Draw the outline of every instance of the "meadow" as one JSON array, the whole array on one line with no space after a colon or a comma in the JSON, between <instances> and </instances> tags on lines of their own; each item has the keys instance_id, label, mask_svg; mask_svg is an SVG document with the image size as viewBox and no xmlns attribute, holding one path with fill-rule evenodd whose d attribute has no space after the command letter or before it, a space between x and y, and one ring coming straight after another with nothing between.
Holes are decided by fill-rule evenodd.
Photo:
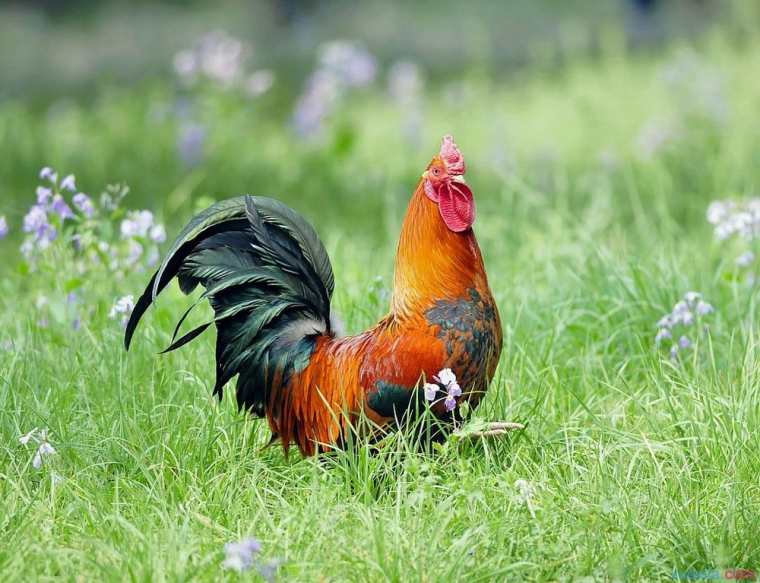
<instances>
[{"instance_id":1,"label":"meadow","mask_svg":"<svg viewBox=\"0 0 760 583\"><path fill-rule=\"evenodd\" d=\"M47 107L17 99L0 102L0 212L9 227L0 247L0 573L2 581L184 581L189 580L380 581L657 581L694 570L760 569L760 355L757 270L760 168L760 41L755 35L738 39L717 29L693 46L676 43L655 54L627 54L621 47L547 71L523 71L495 77L473 67L449 82L427 85L410 69L396 69L398 85L387 90L385 67L371 84L346 90L312 136L281 112L286 95L276 84L255 97L202 81L189 86L172 79L103 87L83 100L61 100ZM452 133L463 150L478 208L476 229L505 331L503 358L478 418L524 422L526 430L483 442L452 440L432 453L419 451L403 434L390 437L375 451L359 438L342 451L309 460L268 447L267 425L237 411L231 391L219 403L210 394L214 373L211 335L163 357L177 318L190 301L174 289L148 314L129 353L123 350L120 297L142 293L155 249L164 249L192 213L213 201L244 192L276 196L297 209L315 225L331 254L337 282L333 304L351 333L363 330L387 311L396 240L408 198L444 133ZM55 186L72 211L49 244L40 245L39 230L22 228L39 191ZM239 573L224 568L225 544L250 537L259 540L258 568ZM156 215L151 228L141 229L128 209L149 209ZM86 192L97 210L91 214L78 192ZM61 184L68 174L76 176L72 190Z\"/></svg>"}]
</instances>

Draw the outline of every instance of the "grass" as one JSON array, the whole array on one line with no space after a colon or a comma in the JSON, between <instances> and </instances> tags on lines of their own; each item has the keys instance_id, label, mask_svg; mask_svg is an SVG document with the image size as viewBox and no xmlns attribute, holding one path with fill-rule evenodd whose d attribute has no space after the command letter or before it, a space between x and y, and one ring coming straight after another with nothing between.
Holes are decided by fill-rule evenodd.
<instances>
[{"instance_id":1,"label":"grass","mask_svg":"<svg viewBox=\"0 0 760 583\"><path fill-rule=\"evenodd\" d=\"M571 65L560 77L527 77L511 85L473 77L459 102L434 87L427 96L420 150L400 138L399 113L377 93L356 96L332 122L324 148L297 143L263 102L256 109L230 96L203 94L196 105L203 119L213 123L206 163L188 173L173 156L175 120L151 121L149 109L175 99L168 86L105 91L91 105L65 104L46 117L20 103L0 103L0 176L11 196L2 200L14 226L31 201L37 168L50 162L93 192L109 180L127 180L133 187L131 204L149 203L168 219L174 234L199 198L228 195L260 183L260 192L276 192L317 224L331 253L337 280L334 304L352 332L365 328L385 311L397 231L410 190L444 130L451 130L464 151L480 213L476 228L506 332L503 359L480 413L486 419L524 421L528 429L501 441L449 444L430 456L416 451L401 434L373 453L360 440L346 451L316 459L285 458L278 448L261 449L269 437L265 425L237 412L230 394L219 404L211 396L213 348L210 336L160 358L185 299L169 293L148 316L129 355L122 351L120 326L106 316L115 296L140 291L148 276L137 272L122 280L95 270L80 284L88 309L79 332L57 319L46 328L37 327L36 296L63 297L69 277L70 255L60 249L33 273L21 267L15 239L0 242L4 264L0 292L0 574L3 580L237 580L239 576L221 569L224 543L252 535L262 540L264 559L282 559L281 580L491 581L664 580L676 569L760 568L760 483L760 385L757 292L733 266L734 247L714 242L703 212L711 199L757 193L760 84L750 73L760 65L760 44L733 45L718 35L701 47L704 66L721 70L730 116L720 124L705 119L658 79L663 60L610 59ZM655 323L689 289L698 289L717 309L693 351L676 363L653 345ZM634 145L638 129L654 115L679 128L669 145L647 159ZM17 438L34 427L47 427L57 452L39 471L32 467L33 448L20 445ZM520 497L519 479L534 488L530 504ZM599 162L606 151L615 161Z\"/></svg>"}]
</instances>

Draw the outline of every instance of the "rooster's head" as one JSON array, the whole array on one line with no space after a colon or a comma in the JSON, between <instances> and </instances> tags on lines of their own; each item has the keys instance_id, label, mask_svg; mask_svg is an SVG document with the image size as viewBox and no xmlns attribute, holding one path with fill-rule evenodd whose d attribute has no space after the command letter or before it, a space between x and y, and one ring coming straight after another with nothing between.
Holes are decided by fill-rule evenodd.
<instances>
[{"instance_id":1,"label":"rooster's head","mask_svg":"<svg viewBox=\"0 0 760 583\"><path fill-rule=\"evenodd\" d=\"M463 156L450 135L446 135L443 139L439 154L435 156L422 176L424 183L424 191L428 198L438 204L440 214L445 224L451 231L460 232L468 230L473 224L475 217L475 205L472 192L464 180L465 166Z\"/></svg>"}]
</instances>

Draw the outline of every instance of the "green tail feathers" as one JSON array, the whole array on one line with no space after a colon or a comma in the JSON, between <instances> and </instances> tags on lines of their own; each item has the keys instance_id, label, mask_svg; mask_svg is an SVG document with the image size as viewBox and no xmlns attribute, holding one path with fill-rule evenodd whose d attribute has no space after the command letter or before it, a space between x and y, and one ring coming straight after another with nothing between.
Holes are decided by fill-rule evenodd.
<instances>
[{"instance_id":1,"label":"green tail feathers","mask_svg":"<svg viewBox=\"0 0 760 583\"><path fill-rule=\"evenodd\" d=\"M201 334L213 323L217 329L217 375L214 393L221 396L224 385L238 374L237 399L240 406L263 416L272 383L286 384L289 375L307 365L318 335L330 334L330 302L334 286L332 267L325 248L310 224L294 211L278 201L263 197L243 196L215 204L192 219L175 241L137 303L126 328L124 345L128 349L139 321L159 293L176 277L183 293L189 294L200 284L206 290L179 320L170 345L164 352L177 349ZM181 326L194 307L205 298L216 313L214 319L179 337Z\"/></svg>"}]
</instances>

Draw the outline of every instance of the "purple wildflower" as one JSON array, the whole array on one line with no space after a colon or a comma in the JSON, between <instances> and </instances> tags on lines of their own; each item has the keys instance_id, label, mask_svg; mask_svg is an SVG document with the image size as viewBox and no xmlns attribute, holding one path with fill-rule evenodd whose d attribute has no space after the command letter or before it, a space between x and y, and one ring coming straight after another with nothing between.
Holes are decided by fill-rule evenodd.
<instances>
[{"instance_id":1,"label":"purple wildflower","mask_svg":"<svg viewBox=\"0 0 760 583\"><path fill-rule=\"evenodd\" d=\"M48 248L53 241L56 240L58 234L57 229L49 225L48 227L37 240L37 244L40 249L44 249Z\"/></svg>"},{"instance_id":2,"label":"purple wildflower","mask_svg":"<svg viewBox=\"0 0 760 583\"><path fill-rule=\"evenodd\" d=\"M705 316L715 311L713 306L702 299L702 293L691 291L685 294L682 300L675 304L671 313L666 315L657 322L658 331L655 337L655 344L659 346L665 340L674 338L677 330L680 332L684 328L690 326L695 322L697 317ZM675 343L670 347L670 358L676 360L680 350L687 350L693 347L692 341L685 335L680 335Z\"/></svg>"},{"instance_id":3,"label":"purple wildflower","mask_svg":"<svg viewBox=\"0 0 760 583\"><path fill-rule=\"evenodd\" d=\"M177 139L177 151L180 159L186 167L191 168L200 164L204 158L205 145L207 138L207 131L205 126L199 123L191 122L186 122L181 125Z\"/></svg>"},{"instance_id":4,"label":"purple wildflower","mask_svg":"<svg viewBox=\"0 0 760 583\"><path fill-rule=\"evenodd\" d=\"M68 190L72 192L76 192L75 176L73 174L69 174L61 180L60 188L63 189Z\"/></svg>"},{"instance_id":5,"label":"purple wildflower","mask_svg":"<svg viewBox=\"0 0 760 583\"><path fill-rule=\"evenodd\" d=\"M149 251L146 259L146 263L149 267L153 267L158 264L160 259L160 255L158 249L153 246Z\"/></svg>"},{"instance_id":6,"label":"purple wildflower","mask_svg":"<svg viewBox=\"0 0 760 583\"><path fill-rule=\"evenodd\" d=\"M462 392L457 380L455 373L449 368L444 368L433 378L446 389L447 395L444 401L444 406L447 411L451 411L456 407L457 403L456 398L461 396Z\"/></svg>"},{"instance_id":7,"label":"purple wildflower","mask_svg":"<svg viewBox=\"0 0 760 583\"><path fill-rule=\"evenodd\" d=\"M261 550L261 544L256 538L248 538L241 541L227 543L224 548L225 552L225 559L223 563L224 568L242 572L250 569L254 565L255 557Z\"/></svg>"},{"instance_id":8,"label":"purple wildflower","mask_svg":"<svg viewBox=\"0 0 760 583\"><path fill-rule=\"evenodd\" d=\"M38 186L36 190L37 204L42 205L47 205L52 195L52 190L49 188L41 186Z\"/></svg>"},{"instance_id":9,"label":"purple wildflower","mask_svg":"<svg viewBox=\"0 0 760 583\"><path fill-rule=\"evenodd\" d=\"M34 240L25 242L22 246L22 251L26 256L31 255L35 242L40 249L46 249L51 242L55 240L57 236L57 230L49 223L47 214L44 208L39 205L34 205L24 218L23 227L24 232L33 234Z\"/></svg>"},{"instance_id":10,"label":"purple wildflower","mask_svg":"<svg viewBox=\"0 0 760 583\"><path fill-rule=\"evenodd\" d=\"M49 180L51 183L55 183L57 180L57 173L50 167L43 167L39 174L39 178L44 180L45 179Z\"/></svg>"},{"instance_id":11,"label":"purple wildflower","mask_svg":"<svg viewBox=\"0 0 760 583\"><path fill-rule=\"evenodd\" d=\"M63 220L75 217L71 209L68 205L65 200L60 194L56 194L53 198L51 205L51 209Z\"/></svg>"},{"instance_id":12,"label":"purple wildflower","mask_svg":"<svg viewBox=\"0 0 760 583\"><path fill-rule=\"evenodd\" d=\"M436 397L437 393L439 389L438 385L431 383L425 383L423 387L425 399L429 401L434 401Z\"/></svg>"},{"instance_id":13,"label":"purple wildflower","mask_svg":"<svg viewBox=\"0 0 760 583\"><path fill-rule=\"evenodd\" d=\"M0 215L0 240L4 239L8 234L9 230L6 217L4 215Z\"/></svg>"},{"instance_id":14,"label":"purple wildflower","mask_svg":"<svg viewBox=\"0 0 760 583\"><path fill-rule=\"evenodd\" d=\"M331 114L337 102L341 92L341 85L333 73L323 70L317 70L308 78L306 90L297 102L295 111L293 115L293 124L295 129L301 136L310 137L319 133L324 119Z\"/></svg>"},{"instance_id":15,"label":"purple wildflower","mask_svg":"<svg viewBox=\"0 0 760 583\"><path fill-rule=\"evenodd\" d=\"M140 259L142 255L144 250L142 245L138 242L134 240L130 240L129 243L128 253L127 257L125 261L128 266L131 266L137 263Z\"/></svg>"},{"instance_id":16,"label":"purple wildflower","mask_svg":"<svg viewBox=\"0 0 760 583\"><path fill-rule=\"evenodd\" d=\"M81 192L74 195L72 201L75 207L83 214L88 218L92 218L95 212L95 208L90 197L86 194Z\"/></svg>"},{"instance_id":17,"label":"purple wildflower","mask_svg":"<svg viewBox=\"0 0 760 583\"><path fill-rule=\"evenodd\" d=\"M663 340L672 338L672 332L667 328L660 328L655 338L655 342L659 345Z\"/></svg>"},{"instance_id":18,"label":"purple wildflower","mask_svg":"<svg viewBox=\"0 0 760 583\"><path fill-rule=\"evenodd\" d=\"M257 564L257 570L264 580L268 583L274 583L276 580L276 575L279 568L283 561L280 559L275 559L266 562Z\"/></svg>"},{"instance_id":19,"label":"purple wildflower","mask_svg":"<svg viewBox=\"0 0 760 583\"><path fill-rule=\"evenodd\" d=\"M346 87L364 87L371 83L375 78L377 71L377 62L375 58L362 44L350 41L336 40L322 46L320 52L320 61L322 68L332 71Z\"/></svg>"},{"instance_id":20,"label":"purple wildflower","mask_svg":"<svg viewBox=\"0 0 760 583\"><path fill-rule=\"evenodd\" d=\"M23 231L29 233L34 233L38 238L49 226L47 214L44 208L40 205L33 205L23 220Z\"/></svg>"}]
</instances>

